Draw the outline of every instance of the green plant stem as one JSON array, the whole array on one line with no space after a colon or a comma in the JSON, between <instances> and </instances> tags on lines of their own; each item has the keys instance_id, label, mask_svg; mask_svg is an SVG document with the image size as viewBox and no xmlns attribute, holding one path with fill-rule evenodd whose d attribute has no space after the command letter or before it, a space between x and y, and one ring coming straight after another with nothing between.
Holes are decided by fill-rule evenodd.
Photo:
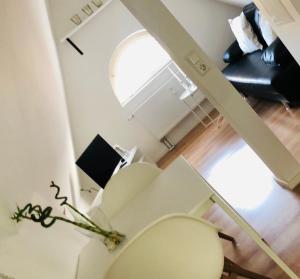
<instances>
[{"instance_id":1,"label":"green plant stem","mask_svg":"<svg viewBox=\"0 0 300 279\"><path fill-rule=\"evenodd\" d=\"M65 205L70 208L79 215L92 225L101 230L101 228L95 223L87 217L74 207L70 204L66 202Z\"/></svg>"},{"instance_id":2,"label":"green plant stem","mask_svg":"<svg viewBox=\"0 0 300 279\"><path fill-rule=\"evenodd\" d=\"M73 225L81 228L101 235L105 237L110 237L111 233L111 232L104 230L97 226L98 225L92 226L87 224L81 223L67 219L67 218L56 216L48 216L48 218L49 218L62 221L68 223L73 224ZM22 215L22 218L30 220L32 220L31 218L25 215ZM39 214L39 212L38 210L34 210L35 212ZM80 215L82 215L81 213ZM87 217L86 219L88 219Z\"/></svg>"},{"instance_id":3,"label":"green plant stem","mask_svg":"<svg viewBox=\"0 0 300 279\"><path fill-rule=\"evenodd\" d=\"M72 224L76 226L95 233L102 235L106 237L110 237L111 233L102 229L98 227L91 226L83 223L75 222L77 221L72 221L68 219L61 217L55 217L49 216L49 218L54 218L61 221Z\"/></svg>"}]
</instances>

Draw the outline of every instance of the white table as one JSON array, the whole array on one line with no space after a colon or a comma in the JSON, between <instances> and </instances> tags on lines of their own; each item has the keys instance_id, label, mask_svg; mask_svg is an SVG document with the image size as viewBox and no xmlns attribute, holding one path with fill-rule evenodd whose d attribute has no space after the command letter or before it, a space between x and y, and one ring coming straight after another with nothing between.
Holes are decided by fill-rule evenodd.
<instances>
[{"instance_id":1,"label":"white table","mask_svg":"<svg viewBox=\"0 0 300 279\"><path fill-rule=\"evenodd\" d=\"M107 211L114 229L126 234L128 240L132 239L138 232L142 230L151 223L168 214L179 213L188 213L194 216L200 217L212 205L216 203L261 247L267 255L271 257L282 269L291 278L298 279L298 277L273 251L262 239L262 238L229 204L212 188L200 174L190 167L183 158L179 158L172 163L168 168L161 172L146 164L134 164L122 170L114 176L111 182L107 186L107 195L103 194L103 209ZM112 253L108 252L103 244L99 241L93 239L83 250L80 255L80 260L77 279L102 279L104 274L108 267L118 255L118 250ZM116 209L116 205L109 207L114 200L110 193L116 194L119 187L120 192L120 196L115 198L122 206ZM128 196L124 201L123 196L125 195L128 188L133 195L128 194ZM120 182L116 183L120 177Z\"/></svg>"},{"instance_id":2,"label":"white table","mask_svg":"<svg viewBox=\"0 0 300 279\"><path fill-rule=\"evenodd\" d=\"M111 217L111 223L113 228L125 234L128 241L141 230L151 223L165 215L175 213L188 213L196 207L200 207L207 202L213 193L208 187L199 187L199 179L201 179L198 173L188 166L184 160L178 160L165 170L157 173L157 177L148 185L125 205L122 209ZM78 279L102 279L105 271L109 265L117 255L118 252L109 253L104 245L99 241L92 240L89 244L82 252L80 256L80 263L78 273ZM146 175L141 170L137 170L135 181L138 185L138 181L143 180ZM125 168L115 175L114 180L119 175L126 175L126 171L132 176L129 169ZM133 183L128 176L128 183L124 178L120 179L126 184L118 186L126 188L127 184ZM109 210L105 205L105 190L103 194L104 211ZM110 187L108 183L105 189ZM203 179L201 183L206 183Z\"/></svg>"}]
</instances>

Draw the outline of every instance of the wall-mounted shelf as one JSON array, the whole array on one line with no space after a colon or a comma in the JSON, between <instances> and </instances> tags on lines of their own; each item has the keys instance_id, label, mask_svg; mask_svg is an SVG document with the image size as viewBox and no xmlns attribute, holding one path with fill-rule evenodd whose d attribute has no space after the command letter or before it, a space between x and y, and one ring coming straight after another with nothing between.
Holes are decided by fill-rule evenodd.
<instances>
[{"instance_id":1,"label":"wall-mounted shelf","mask_svg":"<svg viewBox=\"0 0 300 279\"><path fill-rule=\"evenodd\" d=\"M103 5L96 10L94 10L93 14L84 19L81 24L77 26L69 32L60 40L61 42L62 43L66 42L68 38L72 37L75 33L77 33L80 29L86 25L94 18L106 8L113 0L104 0L103 3Z\"/></svg>"}]
</instances>

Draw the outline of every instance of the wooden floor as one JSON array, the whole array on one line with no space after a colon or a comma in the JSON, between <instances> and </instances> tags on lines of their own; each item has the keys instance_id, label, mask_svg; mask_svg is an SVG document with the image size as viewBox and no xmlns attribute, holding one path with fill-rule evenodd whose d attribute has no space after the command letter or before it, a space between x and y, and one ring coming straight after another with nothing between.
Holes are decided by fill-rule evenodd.
<instances>
[{"instance_id":1,"label":"wooden floor","mask_svg":"<svg viewBox=\"0 0 300 279\"><path fill-rule=\"evenodd\" d=\"M272 174L249 147L234 131L225 120L220 128L214 125L205 130L199 125L192 131L166 156L158 163L160 167L164 168L178 156L183 155L213 186L262 236L277 253L300 277L300 188L293 192L279 186L274 180ZM288 278L256 245L233 221L219 208L215 206L206 214L206 218L224 228L224 232L233 235L240 245L234 249L230 243L224 243L225 255L245 267L275 279ZM295 157L300 161L300 109L292 109L293 116L289 115L281 105L264 102L256 102L253 106L255 110Z\"/></svg>"}]
</instances>

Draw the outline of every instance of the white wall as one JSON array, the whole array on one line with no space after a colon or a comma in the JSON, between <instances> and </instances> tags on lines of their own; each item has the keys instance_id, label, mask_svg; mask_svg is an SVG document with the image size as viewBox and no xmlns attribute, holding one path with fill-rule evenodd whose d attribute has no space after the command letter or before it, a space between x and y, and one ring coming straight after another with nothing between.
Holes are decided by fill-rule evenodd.
<instances>
[{"instance_id":1,"label":"white wall","mask_svg":"<svg viewBox=\"0 0 300 279\"><path fill-rule=\"evenodd\" d=\"M252 0L216 0L219 1L230 4L240 7L242 7L252 2Z\"/></svg>"},{"instance_id":2,"label":"white wall","mask_svg":"<svg viewBox=\"0 0 300 279\"><path fill-rule=\"evenodd\" d=\"M67 44L58 42L73 25L69 19L74 13L80 13L80 8L88 2L84 0L49 0L53 24L56 36L65 81L70 118L74 140L76 157L80 154L97 133L101 134L111 145L118 144L126 148L138 145L144 154L154 161L161 157L166 151L165 147L155 140L148 131L134 121L128 122L127 115L121 108L113 92L109 81L108 72L111 55L118 44L130 34L142 28L137 21L118 0L114 0L105 10L74 36L72 38L84 52L84 56L79 55ZM165 0L164 2L178 19L216 62L219 66L223 68L222 56L224 51L234 39L227 23L227 19L240 13L240 9L226 4L208 0ZM83 188L94 184L83 173L80 178Z\"/></svg>"},{"instance_id":3,"label":"white wall","mask_svg":"<svg viewBox=\"0 0 300 279\"><path fill-rule=\"evenodd\" d=\"M70 196L70 180L76 183L72 145L64 94L60 76L54 42L51 33L44 1L28 0L21 1L15 0L5 0L1 2L0 19L0 46L1 50L0 55L0 125L1 129L0 146L0 191L1 199L6 200L13 210L17 204L21 206L32 200L40 201L44 204L53 204L53 193L48 186L52 179L61 185L64 193ZM74 278L75 266L79 249L82 245L82 239L74 232L73 228L62 225L55 226L47 231L36 224L26 222L20 225L18 234L5 239L0 238L0 272L16 278L33 279Z\"/></svg>"}]
</instances>

